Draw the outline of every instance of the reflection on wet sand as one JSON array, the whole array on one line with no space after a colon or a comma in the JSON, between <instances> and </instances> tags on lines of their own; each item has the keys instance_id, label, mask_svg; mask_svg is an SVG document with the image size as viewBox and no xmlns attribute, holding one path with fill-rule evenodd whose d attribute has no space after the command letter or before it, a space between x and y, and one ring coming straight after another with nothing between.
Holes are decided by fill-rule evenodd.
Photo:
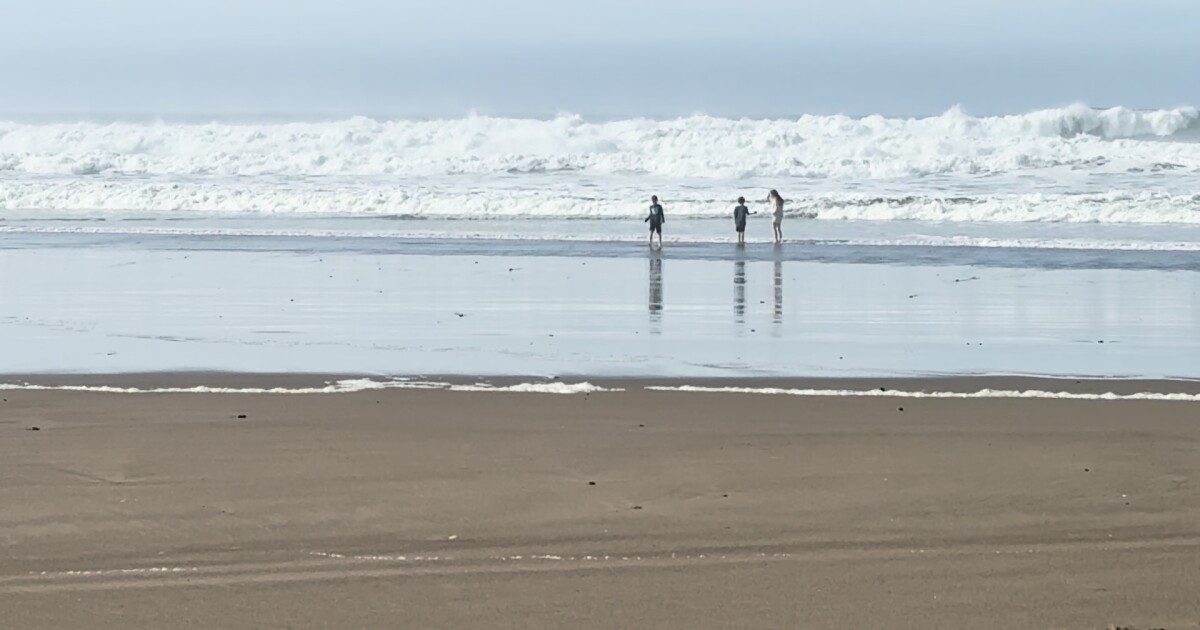
<instances>
[{"instance_id":1,"label":"reflection on wet sand","mask_svg":"<svg viewBox=\"0 0 1200 630\"><path fill-rule=\"evenodd\" d=\"M773 286L774 290L773 294L774 298L773 323L778 324L782 324L783 318L783 260L775 260L774 265Z\"/></svg>"},{"instance_id":2,"label":"reflection on wet sand","mask_svg":"<svg viewBox=\"0 0 1200 630\"><path fill-rule=\"evenodd\" d=\"M745 309L745 286L746 282L745 269L745 261L739 260L734 262L734 312L737 323L744 323Z\"/></svg>"},{"instance_id":3,"label":"reflection on wet sand","mask_svg":"<svg viewBox=\"0 0 1200 630\"><path fill-rule=\"evenodd\" d=\"M663 289L662 258L653 255L649 260L648 289L648 308L651 325L650 333L655 334L661 334L661 322L663 307Z\"/></svg>"}]
</instances>

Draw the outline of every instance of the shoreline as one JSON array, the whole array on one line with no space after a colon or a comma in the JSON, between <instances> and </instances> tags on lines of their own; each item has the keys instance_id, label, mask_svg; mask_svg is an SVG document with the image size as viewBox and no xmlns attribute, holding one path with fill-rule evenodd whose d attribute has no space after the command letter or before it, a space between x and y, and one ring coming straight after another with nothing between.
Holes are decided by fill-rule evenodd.
<instances>
[{"instance_id":1,"label":"shoreline","mask_svg":"<svg viewBox=\"0 0 1200 630\"><path fill-rule=\"evenodd\" d=\"M975 393L984 391L1130 395L1141 394L1173 394L1200 395L1200 379L1173 378L1069 377L1022 375L952 375L853 377L682 377L566 375L559 377L509 375L505 376L475 376L463 374L409 375L290 373L250 373L207 371L170 371L102 374L0 374L0 388L11 391L72 391L58 388L104 388L144 390L200 388L218 390L310 390L344 382L363 381L395 385L378 389L411 389L451 387L509 388L522 385L572 385L589 384L605 390L647 390L683 387L709 389L805 390L853 393L883 390L901 393ZM355 393L354 388L323 393ZM268 391L248 391L265 394L275 393ZM296 391L314 394L323 392ZM473 392L478 390L451 390Z\"/></svg>"},{"instance_id":2,"label":"shoreline","mask_svg":"<svg viewBox=\"0 0 1200 630\"><path fill-rule=\"evenodd\" d=\"M639 234L610 239L591 237L576 239L560 234L518 238L489 235L438 234L424 237L410 234L355 236L353 232L330 235L297 233L293 231L236 233L107 231L89 226L90 231L71 232L55 225L55 231L4 227L0 218L0 231L26 249L71 248L82 251L125 249L130 235L143 240L143 248L153 251L212 251L215 246L237 253L287 253L309 251L331 255L353 253L394 256L595 259L731 262L779 262L819 264L920 266L943 268L967 267L1035 271L1061 270L1092 271L1108 270L1200 272L1195 254L1200 250L1200 241L1090 241L1065 239L966 237L911 237L905 231L891 239L884 237L854 239L836 232L828 238L810 234L811 229L795 228L806 236L785 238L782 244L756 237L739 246L731 230L715 236L678 235L666 237L664 247L649 249ZM724 219L704 218L696 221L726 224ZM793 223L804 225L805 219L793 219ZM1149 231L1163 227L1150 224Z\"/></svg>"}]
</instances>

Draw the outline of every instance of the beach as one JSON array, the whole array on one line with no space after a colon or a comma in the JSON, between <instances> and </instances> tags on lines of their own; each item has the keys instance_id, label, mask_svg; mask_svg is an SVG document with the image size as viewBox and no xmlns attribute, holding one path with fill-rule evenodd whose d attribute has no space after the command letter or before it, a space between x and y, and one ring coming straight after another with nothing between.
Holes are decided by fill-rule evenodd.
<instances>
[{"instance_id":1,"label":"beach","mask_svg":"<svg viewBox=\"0 0 1200 630\"><path fill-rule=\"evenodd\" d=\"M1200 621L1200 495L1191 484L1200 466L1196 402L802 396L656 391L636 380L602 383L606 391L578 395L400 389L335 394L137 393L8 390L3 393L0 448L0 606L8 627L514 627L723 627L1188 628ZM209 377L210 385L310 387L312 377ZM206 377L126 377L124 387L191 386ZM979 391L1012 383L926 381L926 391ZM1126 383L1066 383L1061 391L1130 390ZM1195 392L1194 384L1162 382L1132 389ZM911 392L913 383L882 382L883 386ZM792 381L791 388L825 387L829 384Z\"/></svg>"},{"instance_id":2,"label":"beach","mask_svg":"<svg viewBox=\"0 0 1200 630\"><path fill-rule=\"evenodd\" d=\"M1200 197L1196 110L1072 107L979 117L958 108L925 117L818 115L765 119L713 116L364 118L59 118L0 120L0 628L203 628L1170 628L1200 628L1200 415ZM646 247L645 209L653 193L664 204L663 246ZM782 243L772 244L769 189L783 195ZM734 244L733 199L747 198L746 244Z\"/></svg>"}]
</instances>

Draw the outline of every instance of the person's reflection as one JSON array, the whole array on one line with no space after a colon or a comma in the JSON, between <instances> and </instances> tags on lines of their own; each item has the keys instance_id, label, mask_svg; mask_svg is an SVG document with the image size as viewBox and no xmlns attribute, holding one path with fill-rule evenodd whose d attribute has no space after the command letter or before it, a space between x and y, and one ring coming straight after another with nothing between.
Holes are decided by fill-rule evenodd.
<instances>
[{"instance_id":1,"label":"person's reflection","mask_svg":"<svg viewBox=\"0 0 1200 630\"><path fill-rule=\"evenodd\" d=\"M781 259L774 261L774 274L773 278L774 296L774 301L773 322L776 324L782 324L783 318L783 263Z\"/></svg>"},{"instance_id":2,"label":"person's reflection","mask_svg":"<svg viewBox=\"0 0 1200 630\"><path fill-rule=\"evenodd\" d=\"M734 270L734 311L736 322L740 324L744 323L745 307L745 285L746 281L744 260L736 260Z\"/></svg>"},{"instance_id":3,"label":"person's reflection","mask_svg":"<svg viewBox=\"0 0 1200 630\"><path fill-rule=\"evenodd\" d=\"M661 322L663 307L663 291L662 258L653 255L649 260L648 293L648 308L651 325L650 334L661 334Z\"/></svg>"}]
</instances>

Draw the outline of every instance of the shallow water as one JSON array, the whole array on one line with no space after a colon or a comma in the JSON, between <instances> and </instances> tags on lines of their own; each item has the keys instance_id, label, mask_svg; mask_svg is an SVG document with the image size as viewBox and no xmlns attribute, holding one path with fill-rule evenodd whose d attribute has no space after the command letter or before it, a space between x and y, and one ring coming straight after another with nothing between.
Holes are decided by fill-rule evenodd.
<instances>
[{"instance_id":1,"label":"shallow water","mask_svg":"<svg viewBox=\"0 0 1200 630\"><path fill-rule=\"evenodd\" d=\"M803 376L1010 373L1054 375L1200 377L1200 289L1193 252L860 246L828 244L753 245L742 250L727 244L697 243L651 252L637 243L434 239L428 240L167 234L6 234L0 235L0 373L183 370L407 374L725 376Z\"/></svg>"}]
</instances>

